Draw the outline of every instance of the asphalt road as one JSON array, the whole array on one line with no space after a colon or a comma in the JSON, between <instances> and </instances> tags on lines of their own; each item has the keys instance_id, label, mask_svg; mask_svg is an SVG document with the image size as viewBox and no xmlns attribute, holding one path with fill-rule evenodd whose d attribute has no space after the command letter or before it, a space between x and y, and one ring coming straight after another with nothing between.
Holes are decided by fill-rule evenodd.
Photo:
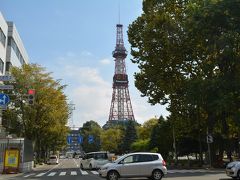
<instances>
[{"instance_id":1,"label":"asphalt road","mask_svg":"<svg viewBox=\"0 0 240 180\"><path fill-rule=\"evenodd\" d=\"M94 171L86 170L82 171L79 167L80 161L79 159L62 159L58 165L45 165L42 167L35 169L33 172L15 175L14 176L8 175L0 176L0 179L9 180L64 180L103 180L105 179L98 177L98 172L93 170ZM167 176L162 179L171 180L229 180L232 178L229 178L225 175L224 170L208 170L201 169L197 170L169 170ZM146 180L146 178L133 178L136 180ZM131 180L129 179L123 178L120 180Z\"/></svg>"}]
</instances>

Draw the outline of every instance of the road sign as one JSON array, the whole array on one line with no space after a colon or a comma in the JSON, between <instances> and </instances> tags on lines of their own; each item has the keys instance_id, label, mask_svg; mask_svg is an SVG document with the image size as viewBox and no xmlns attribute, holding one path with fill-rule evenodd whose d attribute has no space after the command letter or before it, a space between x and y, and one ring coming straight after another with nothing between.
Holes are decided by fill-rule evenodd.
<instances>
[{"instance_id":1,"label":"road sign","mask_svg":"<svg viewBox=\"0 0 240 180\"><path fill-rule=\"evenodd\" d=\"M89 135L88 138L88 143L90 144L94 142L94 138L93 135Z\"/></svg>"},{"instance_id":2,"label":"road sign","mask_svg":"<svg viewBox=\"0 0 240 180\"><path fill-rule=\"evenodd\" d=\"M10 102L10 99L8 95L6 94L0 93L0 106L4 106Z\"/></svg>"},{"instance_id":3,"label":"road sign","mask_svg":"<svg viewBox=\"0 0 240 180\"><path fill-rule=\"evenodd\" d=\"M78 143L81 144L83 143L83 136L79 135L78 138Z\"/></svg>"},{"instance_id":4,"label":"road sign","mask_svg":"<svg viewBox=\"0 0 240 180\"><path fill-rule=\"evenodd\" d=\"M15 78L12 76L7 75L3 75L1 76L0 77L0 81L15 81Z\"/></svg>"},{"instance_id":5,"label":"road sign","mask_svg":"<svg viewBox=\"0 0 240 180\"><path fill-rule=\"evenodd\" d=\"M207 137L207 143L213 143L213 139L212 135L208 134Z\"/></svg>"},{"instance_id":6,"label":"road sign","mask_svg":"<svg viewBox=\"0 0 240 180\"><path fill-rule=\"evenodd\" d=\"M14 89L14 86L12 85L0 85L0 89L3 90L10 90Z\"/></svg>"},{"instance_id":7,"label":"road sign","mask_svg":"<svg viewBox=\"0 0 240 180\"><path fill-rule=\"evenodd\" d=\"M70 144L72 143L72 139L71 136L67 136L67 143Z\"/></svg>"}]
</instances>

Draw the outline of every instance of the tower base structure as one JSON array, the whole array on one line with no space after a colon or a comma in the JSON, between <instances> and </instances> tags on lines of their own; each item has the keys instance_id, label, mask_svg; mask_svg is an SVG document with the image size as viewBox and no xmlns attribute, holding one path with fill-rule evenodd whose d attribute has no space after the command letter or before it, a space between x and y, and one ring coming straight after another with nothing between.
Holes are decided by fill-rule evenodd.
<instances>
[{"instance_id":1,"label":"tower base structure","mask_svg":"<svg viewBox=\"0 0 240 180\"><path fill-rule=\"evenodd\" d=\"M111 120L113 121L107 121L105 125L104 124L102 128L104 129L104 130L112 128L118 126L126 127L126 125L127 125L129 121L133 121L132 120L113 120L115 121ZM137 121L134 121L137 125L138 125Z\"/></svg>"}]
</instances>

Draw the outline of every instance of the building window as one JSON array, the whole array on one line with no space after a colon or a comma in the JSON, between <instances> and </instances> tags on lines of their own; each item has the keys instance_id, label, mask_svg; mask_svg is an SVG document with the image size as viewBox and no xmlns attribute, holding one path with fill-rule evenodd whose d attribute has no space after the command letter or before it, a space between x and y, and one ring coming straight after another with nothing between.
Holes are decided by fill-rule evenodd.
<instances>
[{"instance_id":1,"label":"building window","mask_svg":"<svg viewBox=\"0 0 240 180\"><path fill-rule=\"evenodd\" d=\"M0 57L0 72L3 74L4 67L4 63Z\"/></svg>"},{"instance_id":2,"label":"building window","mask_svg":"<svg viewBox=\"0 0 240 180\"><path fill-rule=\"evenodd\" d=\"M11 62L6 62L6 71L9 72L9 71L12 66Z\"/></svg>"},{"instance_id":3,"label":"building window","mask_svg":"<svg viewBox=\"0 0 240 180\"><path fill-rule=\"evenodd\" d=\"M5 48L6 37L1 28L0 29L0 41L3 45Z\"/></svg>"},{"instance_id":4,"label":"building window","mask_svg":"<svg viewBox=\"0 0 240 180\"><path fill-rule=\"evenodd\" d=\"M8 40L8 45L11 46L16 55L19 60L21 64L21 65L25 64L24 60L20 51L18 47L17 46L17 45L14 40L13 38L9 37Z\"/></svg>"}]
</instances>

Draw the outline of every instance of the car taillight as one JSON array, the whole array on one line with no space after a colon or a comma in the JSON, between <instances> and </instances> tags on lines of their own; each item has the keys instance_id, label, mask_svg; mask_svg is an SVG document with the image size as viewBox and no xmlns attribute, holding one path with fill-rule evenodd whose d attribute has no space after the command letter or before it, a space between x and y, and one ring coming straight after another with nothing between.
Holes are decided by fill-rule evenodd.
<instances>
[{"instance_id":1,"label":"car taillight","mask_svg":"<svg viewBox=\"0 0 240 180\"><path fill-rule=\"evenodd\" d=\"M163 159L162 161L162 165L165 166L166 166L166 163Z\"/></svg>"}]
</instances>

